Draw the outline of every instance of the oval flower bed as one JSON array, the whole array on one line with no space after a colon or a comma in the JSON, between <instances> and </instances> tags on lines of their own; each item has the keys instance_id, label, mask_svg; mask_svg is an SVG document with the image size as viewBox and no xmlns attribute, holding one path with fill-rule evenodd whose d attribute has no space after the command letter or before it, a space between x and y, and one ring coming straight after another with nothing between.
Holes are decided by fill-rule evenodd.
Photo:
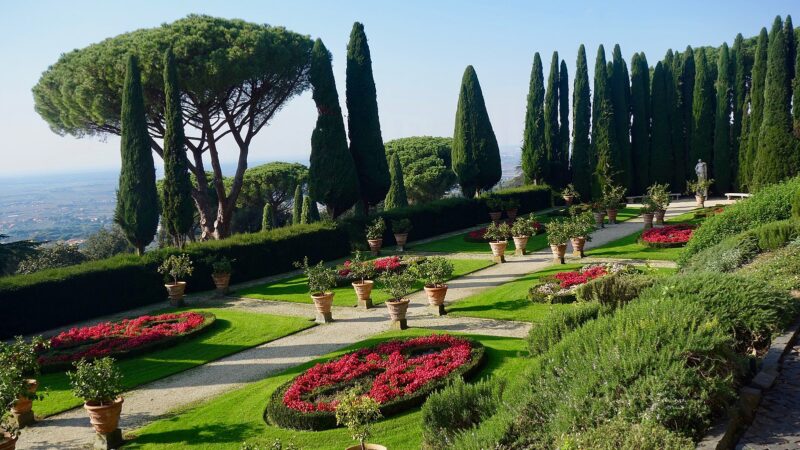
<instances>
[{"instance_id":1,"label":"oval flower bed","mask_svg":"<svg viewBox=\"0 0 800 450\"><path fill-rule=\"evenodd\" d=\"M455 377L471 375L479 366L484 356L484 348L475 341L465 338L446 335L434 335L422 337L391 340L377 345L352 352L327 362L316 365L282 386L272 394L264 416L271 423L286 428L306 430L322 430L336 427L335 410L339 394L354 389L376 400L380 404L382 415L388 416L421 404L429 394Z\"/></svg>"},{"instance_id":2,"label":"oval flower bed","mask_svg":"<svg viewBox=\"0 0 800 450\"><path fill-rule=\"evenodd\" d=\"M468 233L464 237L465 242L479 243L488 243L489 239L483 238L488 228L484 227L477 230L472 231ZM545 231L543 225L539 222L535 222L533 226L535 231L535 235L541 234Z\"/></svg>"},{"instance_id":3,"label":"oval flower bed","mask_svg":"<svg viewBox=\"0 0 800 450\"><path fill-rule=\"evenodd\" d=\"M215 317L212 313L183 312L154 315L145 315L132 319L126 319L116 322L105 322L86 327L74 328L61 333L50 340L51 347L38 357L44 371L71 367L71 363L84 358L93 359L109 356L126 357L156 348L174 344L205 329L215 321Z\"/></svg>"},{"instance_id":4,"label":"oval flower bed","mask_svg":"<svg viewBox=\"0 0 800 450\"><path fill-rule=\"evenodd\" d=\"M685 224L678 225L669 225L659 228L652 228L643 232L640 239L641 244L648 247L659 248L668 248L684 246L690 239L696 226Z\"/></svg>"},{"instance_id":5,"label":"oval flower bed","mask_svg":"<svg viewBox=\"0 0 800 450\"><path fill-rule=\"evenodd\" d=\"M576 301L575 292L578 286L586 283L591 280L615 273L635 271L636 269L632 265L617 263L603 263L599 264L589 264L576 271L559 272L554 275L541 279L539 283L529 289L528 298L532 301L538 303L570 303Z\"/></svg>"}]
</instances>

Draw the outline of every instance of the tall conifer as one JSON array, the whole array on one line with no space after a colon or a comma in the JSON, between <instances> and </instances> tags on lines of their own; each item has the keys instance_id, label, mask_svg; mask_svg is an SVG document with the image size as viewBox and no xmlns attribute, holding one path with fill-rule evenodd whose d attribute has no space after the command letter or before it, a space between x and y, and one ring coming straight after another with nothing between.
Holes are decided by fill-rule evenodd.
<instances>
[{"instance_id":1,"label":"tall conifer","mask_svg":"<svg viewBox=\"0 0 800 450\"><path fill-rule=\"evenodd\" d=\"M547 89L545 95L544 109L545 123L544 122L547 168L545 174L545 181L551 186L556 187L560 184L558 180L561 174L559 165L560 157L561 145L559 141L560 135L558 120L558 86L560 81L559 76L559 57L557 52L553 52L547 84Z\"/></svg>"},{"instance_id":2,"label":"tall conifer","mask_svg":"<svg viewBox=\"0 0 800 450\"><path fill-rule=\"evenodd\" d=\"M304 196L302 204L302 208L300 218L300 224L308 224L313 223L310 216L311 200L309 196Z\"/></svg>"},{"instance_id":3,"label":"tall conifer","mask_svg":"<svg viewBox=\"0 0 800 450\"><path fill-rule=\"evenodd\" d=\"M302 208L303 198L302 188L300 184L298 184L295 190L293 199L292 218L292 224L296 225L301 223Z\"/></svg>"},{"instance_id":4,"label":"tall conifer","mask_svg":"<svg viewBox=\"0 0 800 450\"><path fill-rule=\"evenodd\" d=\"M566 62L562 59L559 71L559 135L559 140L561 147L559 162L560 171L561 175L559 179L559 188L563 187L570 182L571 177L569 168L570 148L569 111L569 84L568 71Z\"/></svg>"},{"instance_id":5,"label":"tall conifer","mask_svg":"<svg viewBox=\"0 0 800 450\"><path fill-rule=\"evenodd\" d=\"M612 69L610 76L611 97L613 106L617 140L615 149L612 154L615 167L618 173L615 179L630 192L635 190L630 140L631 111L630 102L630 83L627 65L622 56L620 46L616 44L612 53Z\"/></svg>"},{"instance_id":6,"label":"tall conifer","mask_svg":"<svg viewBox=\"0 0 800 450\"><path fill-rule=\"evenodd\" d=\"M732 101L733 121L731 125L731 146L732 180L738 191L739 169L739 157L741 144L743 116L745 109L746 84L748 75L746 70L744 49L743 48L743 38L740 32L736 37L732 48L731 61L733 74Z\"/></svg>"},{"instance_id":7,"label":"tall conifer","mask_svg":"<svg viewBox=\"0 0 800 450\"><path fill-rule=\"evenodd\" d=\"M682 90L681 75L683 71L683 56L668 49L663 66L666 97L666 104L669 127L669 147L671 166L671 188L679 192L683 191L687 177L687 158L685 154L686 148L685 144L686 128L681 104Z\"/></svg>"},{"instance_id":8,"label":"tall conifer","mask_svg":"<svg viewBox=\"0 0 800 450\"><path fill-rule=\"evenodd\" d=\"M402 169L397 151L392 156L390 164L390 172L391 180L390 189L384 201L384 209L389 210L408 206L407 194L405 189Z\"/></svg>"},{"instance_id":9,"label":"tall conifer","mask_svg":"<svg viewBox=\"0 0 800 450\"><path fill-rule=\"evenodd\" d=\"M762 28L758 38L755 52L750 85L750 114L746 148L742 151L746 152L741 159L740 169L740 176L741 184L748 189L752 188L752 182L755 159L758 147L758 142L763 115L764 103L764 93L767 65L769 39L766 28Z\"/></svg>"},{"instance_id":10,"label":"tall conifer","mask_svg":"<svg viewBox=\"0 0 800 450\"><path fill-rule=\"evenodd\" d=\"M635 186L630 192L639 194L644 193L650 184L650 125L651 121L650 106L650 77L648 64L644 53L634 53L631 64L631 108L632 114L631 137L632 175ZM663 69L661 76L663 82ZM660 169L666 171L664 167Z\"/></svg>"},{"instance_id":11,"label":"tall conifer","mask_svg":"<svg viewBox=\"0 0 800 450\"><path fill-rule=\"evenodd\" d=\"M594 199L599 197L605 184L611 181L608 178L618 174L619 168L614 165L613 155L617 147L616 126L611 89L609 85L608 68L606 63L604 47L600 45L598 49L595 68L593 109L592 120L592 154L595 158L594 163L595 170L592 187L592 195Z\"/></svg>"},{"instance_id":12,"label":"tall conifer","mask_svg":"<svg viewBox=\"0 0 800 450\"><path fill-rule=\"evenodd\" d=\"M652 83L651 108L652 114L652 128L649 179L648 183L672 183L672 189L676 189L675 183L671 169L674 167L671 137L670 110L673 108L667 91L674 90L674 84L671 75L666 74L662 62L658 62L653 72ZM677 188L682 188L683 179Z\"/></svg>"},{"instance_id":13,"label":"tall conifer","mask_svg":"<svg viewBox=\"0 0 800 450\"><path fill-rule=\"evenodd\" d=\"M692 124L690 161L694 164L701 159L708 164L710 174L715 173L712 159L714 138L714 129L710 124L714 123L715 111L715 102L714 81L711 75L711 70L707 61L705 52L702 48L695 51L696 72L693 99L693 120Z\"/></svg>"},{"instance_id":14,"label":"tall conifer","mask_svg":"<svg viewBox=\"0 0 800 450\"><path fill-rule=\"evenodd\" d=\"M270 203L266 203L263 210L262 217L262 222L261 231L267 231L272 229L277 226L274 209Z\"/></svg>"},{"instance_id":15,"label":"tall conifer","mask_svg":"<svg viewBox=\"0 0 800 450\"><path fill-rule=\"evenodd\" d=\"M731 124L730 119L732 112L732 94L730 78L731 72L728 44L724 42L718 53L716 91L716 106L713 148L713 177L715 181L714 189L719 193L729 192L732 188L734 179L733 172L733 158L731 146Z\"/></svg>"},{"instance_id":16,"label":"tall conifer","mask_svg":"<svg viewBox=\"0 0 800 450\"><path fill-rule=\"evenodd\" d=\"M676 165L682 163L685 177L681 182L683 184L687 178L691 177L694 172L693 168L697 162L696 159L692 160L692 133L694 129L693 111L696 71L695 51L688 45L682 56L681 71L678 82L680 87L679 106L682 118L681 128L683 133L682 139L683 145L683 149L677 149L674 157Z\"/></svg>"},{"instance_id":17,"label":"tall conifer","mask_svg":"<svg viewBox=\"0 0 800 450\"><path fill-rule=\"evenodd\" d=\"M573 116L573 142L570 165L572 174L572 183L584 201L591 200L592 175L594 171L593 160L591 156L590 131L591 116L590 91L588 71L585 48L582 43L578 51L574 83L572 112Z\"/></svg>"},{"instance_id":18,"label":"tall conifer","mask_svg":"<svg viewBox=\"0 0 800 450\"><path fill-rule=\"evenodd\" d=\"M545 143L544 94L543 66L538 51L534 56L530 79L525 120L524 137L522 151L522 167L524 176L527 182L537 184L543 183L547 166L547 156Z\"/></svg>"}]
</instances>

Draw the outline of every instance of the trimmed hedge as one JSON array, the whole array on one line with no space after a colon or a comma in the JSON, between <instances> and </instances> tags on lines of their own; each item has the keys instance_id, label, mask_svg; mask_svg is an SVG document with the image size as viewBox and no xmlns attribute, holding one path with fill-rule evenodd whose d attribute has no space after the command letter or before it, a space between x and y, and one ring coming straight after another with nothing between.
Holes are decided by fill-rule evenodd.
<instances>
[{"instance_id":1,"label":"trimmed hedge","mask_svg":"<svg viewBox=\"0 0 800 450\"><path fill-rule=\"evenodd\" d=\"M645 289L653 285L656 281L656 277L645 274L636 274L618 273L592 280L578 287L575 293L577 300L583 302L597 302L602 305L613 309L621 306L638 297L639 293Z\"/></svg>"},{"instance_id":2,"label":"trimmed hedge","mask_svg":"<svg viewBox=\"0 0 800 450\"><path fill-rule=\"evenodd\" d=\"M593 302L575 305L575 307L566 310L558 311L551 313L546 321L540 324L534 325L529 332L527 339L529 352L531 356L537 356L546 352L552 347L562 340L565 335L581 326L585 323L595 319L603 313L603 308L599 303Z\"/></svg>"}]
</instances>

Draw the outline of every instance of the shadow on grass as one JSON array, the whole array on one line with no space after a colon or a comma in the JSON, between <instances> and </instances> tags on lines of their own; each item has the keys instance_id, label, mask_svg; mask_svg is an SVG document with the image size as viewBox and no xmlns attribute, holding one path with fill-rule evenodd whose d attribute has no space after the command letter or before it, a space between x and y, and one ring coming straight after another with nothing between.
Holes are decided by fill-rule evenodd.
<instances>
[{"instance_id":1,"label":"shadow on grass","mask_svg":"<svg viewBox=\"0 0 800 450\"><path fill-rule=\"evenodd\" d=\"M186 429L179 429L170 431L149 433L141 436L134 436L131 442L136 445L190 443L202 442L213 444L236 443L235 448L249 436L253 431L252 427L245 424L227 424L223 425L209 424L202 426L197 426ZM165 421L175 421L174 417Z\"/></svg>"}]
</instances>

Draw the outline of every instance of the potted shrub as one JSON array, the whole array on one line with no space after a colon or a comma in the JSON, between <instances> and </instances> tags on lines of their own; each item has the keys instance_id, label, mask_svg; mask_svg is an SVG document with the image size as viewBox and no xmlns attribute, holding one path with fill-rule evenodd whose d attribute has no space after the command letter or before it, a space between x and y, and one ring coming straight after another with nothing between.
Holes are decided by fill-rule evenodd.
<instances>
[{"instance_id":1,"label":"potted shrub","mask_svg":"<svg viewBox=\"0 0 800 450\"><path fill-rule=\"evenodd\" d=\"M427 295L429 304L436 315L442 315L446 314L444 303L448 287L446 283L452 275L454 270L453 264L445 257L438 256L428 258L413 267L418 276L424 283L424 289Z\"/></svg>"},{"instance_id":2,"label":"potted shrub","mask_svg":"<svg viewBox=\"0 0 800 450\"><path fill-rule=\"evenodd\" d=\"M494 261L498 263L502 263L505 262L504 254L508 243L507 241L512 232L507 223L492 223L486 228L486 232L484 234L484 238L489 241Z\"/></svg>"},{"instance_id":3,"label":"potted shrub","mask_svg":"<svg viewBox=\"0 0 800 450\"><path fill-rule=\"evenodd\" d=\"M604 207L601 202L593 202L590 206L596 226L600 228L604 228L604 220L606 212Z\"/></svg>"},{"instance_id":4,"label":"potted shrub","mask_svg":"<svg viewBox=\"0 0 800 450\"><path fill-rule=\"evenodd\" d=\"M394 272L385 272L379 276L379 280L384 290L389 294L389 298L386 302L391 321L390 328L403 330L407 328L406 314L410 301L406 296L413 291L413 286L416 279L412 271L408 270Z\"/></svg>"},{"instance_id":5,"label":"potted shrub","mask_svg":"<svg viewBox=\"0 0 800 450\"><path fill-rule=\"evenodd\" d=\"M356 389L352 389L340 398L335 411L337 425L343 425L348 428L353 439L360 444L349 447L345 450L386 450L386 447L379 445L366 443L366 441L371 435L371 424L382 417L379 405L377 401L367 396L360 395Z\"/></svg>"},{"instance_id":6,"label":"potted shrub","mask_svg":"<svg viewBox=\"0 0 800 450\"><path fill-rule=\"evenodd\" d=\"M521 217L515 220L510 229L513 239L515 247L515 256L521 256L526 254L526 248L529 238L536 233L536 227L538 223L534 215L527 218Z\"/></svg>"},{"instance_id":7,"label":"potted shrub","mask_svg":"<svg viewBox=\"0 0 800 450\"><path fill-rule=\"evenodd\" d=\"M646 198L643 205L640 209L643 219L644 225L644 229L649 229L653 227L653 223L656 210L656 206L651 202L649 198Z\"/></svg>"},{"instance_id":8,"label":"potted shrub","mask_svg":"<svg viewBox=\"0 0 800 450\"><path fill-rule=\"evenodd\" d=\"M584 251L585 243L591 240L591 234L595 229L593 217L587 213L580 213L572 216L568 224L569 237L573 248L573 255L581 258L585 257Z\"/></svg>"},{"instance_id":9,"label":"potted shrub","mask_svg":"<svg viewBox=\"0 0 800 450\"><path fill-rule=\"evenodd\" d=\"M567 206L571 206L580 196L573 184L569 183L562 191L561 194Z\"/></svg>"},{"instance_id":10,"label":"potted shrub","mask_svg":"<svg viewBox=\"0 0 800 450\"><path fill-rule=\"evenodd\" d=\"M41 399L41 395L37 394L38 384L37 378L40 374L39 351L49 349L49 342L39 336L33 338L29 344L19 335L13 342L5 344L0 343L0 365L13 368L19 372L22 378L19 382L18 390L11 406L11 411L18 427L24 427L34 423L34 415L32 411L32 404L34 400Z\"/></svg>"},{"instance_id":11,"label":"potted shrub","mask_svg":"<svg viewBox=\"0 0 800 450\"><path fill-rule=\"evenodd\" d=\"M0 450L14 450L19 434L19 428L13 419L9 410L12 404L18 399L20 395L27 392L27 386L21 370L16 366L8 364L2 364L0 367Z\"/></svg>"},{"instance_id":12,"label":"potted shrub","mask_svg":"<svg viewBox=\"0 0 800 450\"><path fill-rule=\"evenodd\" d=\"M665 212L671 201L670 193L668 184L660 184L656 183L647 188L647 202L653 205L655 217L655 223L659 225L663 225Z\"/></svg>"},{"instance_id":13,"label":"potted shrub","mask_svg":"<svg viewBox=\"0 0 800 450\"><path fill-rule=\"evenodd\" d=\"M687 194L694 194L696 199L698 209L699 208L704 208L704 204L708 190L715 180L712 179L707 179L703 180L698 180L694 181L690 180L687 180Z\"/></svg>"},{"instance_id":14,"label":"potted shrub","mask_svg":"<svg viewBox=\"0 0 800 450\"><path fill-rule=\"evenodd\" d=\"M180 281L180 279L193 274L193 265L191 260L187 254L180 255L170 255L161 265L158 269L158 272L165 275L165 277L171 277L173 282L165 285L168 293L171 305L176 307L184 304L183 300L186 286L186 281Z\"/></svg>"},{"instance_id":15,"label":"potted shrub","mask_svg":"<svg viewBox=\"0 0 800 450\"><path fill-rule=\"evenodd\" d=\"M499 222L502 216L503 202L500 198L493 196L488 196L485 202L488 209L491 222L495 223Z\"/></svg>"},{"instance_id":16,"label":"potted shrub","mask_svg":"<svg viewBox=\"0 0 800 450\"><path fill-rule=\"evenodd\" d=\"M82 360L75 363L75 372L67 372L74 395L84 400L84 407L89 415L90 421L96 432L104 435L111 440L117 440L121 442L121 433L118 427L121 410L124 400L122 396L122 376L113 358L105 357L90 362ZM110 444L109 448L117 448Z\"/></svg>"},{"instance_id":17,"label":"potted shrub","mask_svg":"<svg viewBox=\"0 0 800 450\"><path fill-rule=\"evenodd\" d=\"M212 269L212 277L218 294L222 295L227 293L230 281L232 270L232 266L236 259L229 259L223 256L219 258L210 258L209 263Z\"/></svg>"},{"instance_id":18,"label":"potted shrub","mask_svg":"<svg viewBox=\"0 0 800 450\"><path fill-rule=\"evenodd\" d=\"M624 206L622 199L625 193L625 188L611 184L607 184L603 189L603 193L602 202L608 216L610 224L616 224L616 221L618 210Z\"/></svg>"},{"instance_id":19,"label":"potted shrub","mask_svg":"<svg viewBox=\"0 0 800 450\"><path fill-rule=\"evenodd\" d=\"M294 262L295 267L302 269L304 274L307 278L310 295L314 303L317 312L315 320L319 323L329 323L333 321L331 309L333 302L334 293L332 290L336 285L337 270L327 267L321 261L316 265L310 266L308 263L308 257L304 257L303 262Z\"/></svg>"},{"instance_id":20,"label":"potted shrub","mask_svg":"<svg viewBox=\"0 0 800 450\"><path fill-rule=\"evenodd\" d=\"M373 256L378 256L382 247L383 237L385 230L385 220L381 217L377 217L373 223L367 226L366 231L366 237Z\"/></svg>"},{"instance_id":21,"label":"potted shrub","mask_svg":"<svg viewBox=\"0 0 800 450\"><path fill-rule=\"evenodd\" d=\"M392 220L392 230L398 247L398 251L404 251L404 248L407 242L408 234L412 227L411 221L407 218Z\"/></svg>"},{"instance_id":22,"label":"potted shrub","mask_svg":"<svg viewBox=\"0 0 800 450\"><path fill-rule=\"evenodd\" d=\"M504 201L503 203L509 223L513 222L517 215L519 207L519 201L514 198L510 198Z\"/></svg>"},{"instance_id":23,"label":"potted shrub","mask_svg":"<svg viewBox=\"0 0 800 450\"><path fill-rule=\"evenodd\" d=\"M567 241L570 239L571 229L570 219L558 219L550 222L546 225L548 243L550 246L554 259L554 263L565 264L565 256L567 245Z\"/></svg>"},{"instance_id":24,"label":"potted shrub","mask_svg":"<svg viewBox=\"0 0 800 450\"><path fill-rule=\"evenodd\" d=\"M374 283L371 279L375 274L375 268L373 262L364 259L360 251L356 251L352 260L343 269L349 270L351 276L356 280L351 283L356 293L358 301L358 306L367 309L372 307L371 293Z\"/></svg>"}]
</instances>

